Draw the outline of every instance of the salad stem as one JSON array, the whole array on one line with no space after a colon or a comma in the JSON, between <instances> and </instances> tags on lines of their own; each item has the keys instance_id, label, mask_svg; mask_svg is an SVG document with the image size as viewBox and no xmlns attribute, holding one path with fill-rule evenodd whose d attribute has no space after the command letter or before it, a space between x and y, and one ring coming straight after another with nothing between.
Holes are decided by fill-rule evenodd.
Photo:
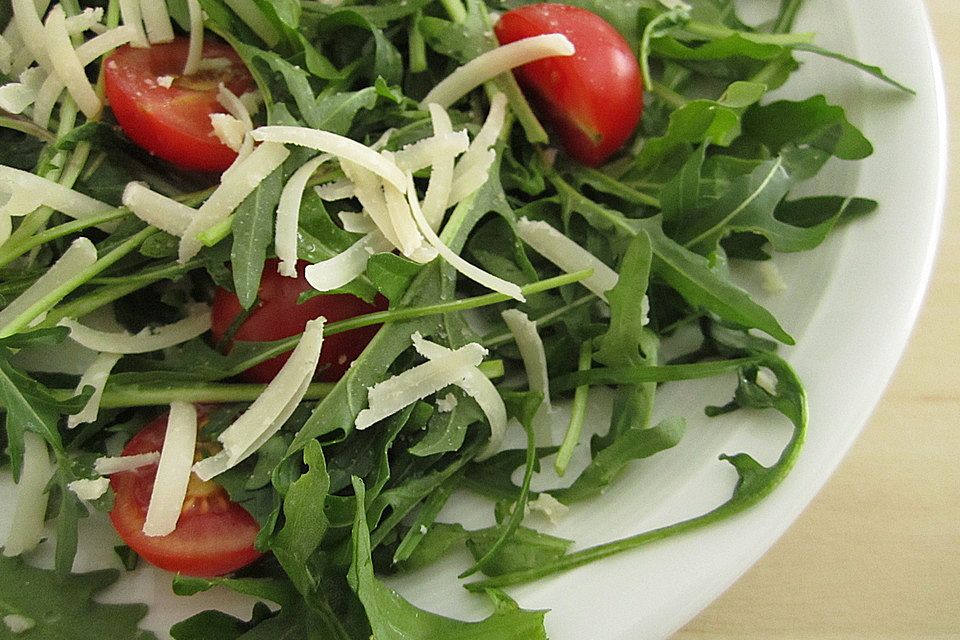
<instances>
[{"instance_id":1,"label":"salad stem","mask_svg":"<svg viewBox=\"0 0 960 640\"><path fill-rule=\"evenodd\" d=\"M585 418L590 387L587 383L576 388L571 408L571 414L568 427L555 461L555 469L558 475L562 477L565 473L575 448L579 442ZM585 371L591 368L593 353L593 346L592 341L588 339L581 343L578 365L578 371Z\"/></svg>"}]
</instances>

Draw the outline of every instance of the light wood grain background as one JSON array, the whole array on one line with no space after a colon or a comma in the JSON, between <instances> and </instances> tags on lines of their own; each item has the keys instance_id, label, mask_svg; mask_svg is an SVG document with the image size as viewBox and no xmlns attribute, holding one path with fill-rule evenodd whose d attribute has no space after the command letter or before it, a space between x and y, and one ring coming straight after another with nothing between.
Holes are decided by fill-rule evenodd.
<instances>
[{"instance_id":1,"label":"light wood grain background","mask_svg":"<svg viewBox=\"0 0 960 640\"><path fill-rule=\"evenodd\" d=\"M951 165L946 217L936 268L921 317L897 373L865 431L825 489L774 548L734 586L675 636L675 640L779 639L800 640L923 640L960 639L960 0L925 0L937 37L947 86L951 128Z\"/></svg>"}]
</instances>

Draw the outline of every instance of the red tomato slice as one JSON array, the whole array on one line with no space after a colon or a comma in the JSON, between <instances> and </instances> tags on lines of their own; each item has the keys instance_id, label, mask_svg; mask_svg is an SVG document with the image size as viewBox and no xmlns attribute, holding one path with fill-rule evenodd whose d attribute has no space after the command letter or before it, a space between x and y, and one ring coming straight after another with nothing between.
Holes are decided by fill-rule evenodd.
<instances>
[{"instance_id":1,"label":"red tomato slice","mask_svg":"<svg viewBox=\"0 0 960 640\"><path fill-rule=\"evenodd\" d=\"M115 494L114 506L110 514L114 528L128 546L153 565L166 570L192 576L209 577L229 573L249 564L262 555L253 546L260 527L244 508L230 500L225 490L214 481L201 481L195 475L191 477L181 514L175 530L166 536L148 537L142 531L158 466L154 464L131 471L111 475L110 482ZM159 451L162 447L168 416L163 415L147 425L129 441L122 453L130 455ZM208 448L207 454L213 454L219 445L198 440L198 452Z\"/></svg>"},{"instance_id":2,"label":"red tomato slice","mask_svg":"<svg viewBox=\"0 0 960 640\"><path fill-rule=\"evenodd\" d=\"M148 48L121 47L108 57L103 67L106 96L113 112L122 129L139 147L184 169L221 172L236 159L236 152L225 145L214 135L209 115L226 111L217 100L218 85L222 83L238 96L254 88L252 77L234 50L223 42L205 38L202 58L223 61L223 65L204 70L190 76L181 75L188 53L189 38L179 37L170 43L153 45ZM165 81L172 78L172 82L168 88Z\"/></svg>"},{"instance_id":3,"label":"red tomato slice","mask_svg":"<svg viewBox=\"0 0 960 640\"><path fill-rule=\"evenodd\" d=\"M561 33L571 41L577 50L573 56L542 59L515 69L515 76L538 112L556 132L566 152L581 163L591 166L601 165L630 138L640 119L643 106L642 79L637 58L626 40L604 19L585 9L561 4L532 4L505 12L495 26L495 33L501 44L550 33Z\"/></svg>"},{"instance_id":4,"label":"red tomato slice","mask_svg":"<svg viewBox=\"0 0 960 640\"><path fill-rule=\"evenodd\" d=\"M272 259L265 263L256 305L247 315L233 336L233 340L255 342L274 341L301 333L309 320L323 316L329 323L384 309L387 305L385 299L378 296L374 304L369 304L357 297L345 294L332 294L313 297L301 304L297 304L300 294L312 290L303 274L307 263L300 261L297 266L298 278L281 276L277 271L278 260ZM378 331L378 324L324 337L317 377L324 381L338 381ZM228 331L237 317L245 313L236 295L232 292L218 287L212 306L212 336L218 343ZM250 382L268 383L274 378L290 355L284 354L253 367L244 372L241 377Z\"/></svg>"}]
</instances>

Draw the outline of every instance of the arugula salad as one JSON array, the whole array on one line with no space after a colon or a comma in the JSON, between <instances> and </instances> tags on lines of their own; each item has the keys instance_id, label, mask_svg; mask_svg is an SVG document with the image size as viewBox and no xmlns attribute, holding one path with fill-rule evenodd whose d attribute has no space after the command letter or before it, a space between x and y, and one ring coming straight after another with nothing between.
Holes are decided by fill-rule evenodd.
<instances>
[{"instance_id":1,"label":"arugula salad","mask_svg":"<svg viewBox=\"0 0 960 640\"><path fill-rule=\"evenodd\" d=\"M862 160L872 145L827 95L789 101L767 95L785 85L806 55L834 58L901 92L911 92L877 68L818 46L814 34L793 32L803 0L771 1L767 21L742 21L734 0L567 0L564 4L500 0L10 0L0 2L0 275L0 464L15 486L0 558L0 635L71 638L80 619L87 638L143 638L144 605L101 604L93 597L118 579L119 568L74 574L82 518L110 518L119 566L153 565L167 571L178 596L224 587L252 598L249 618L211 610L186 618L168 631L175 639L284 637L338 639L545 638L549 612L522 609L504 590L711 525L751 507L775 489L798 459L808 419L803 383L777 351L795 340L779 320L731 277L730 263L751 264L771 292L783 289L774 255L815 249L837 227L875 210L876 202L851 194L795 195L829 163ZM709 416L753 411L788 419L793 434L776 461L766 467L746 451L721 456L739 478L721 506L686 520L589 547L552 534L549 524L603 493L628 468L669 451L685 436L686 420L655 404L658 387L715 377L730 383L728 404L704 407ZM464 588L491 603L487 618L469 623L418 608L384 583L385 576L416 571L464 547L474 559L460 574ZM488 498L489 526L473 529L446 518L446 509L469 493ZM605 425L588 424L587 409L601 392L614 398ZM38 547L52 549L53 568L37 566Z\"/></svg>"}]
</instances>

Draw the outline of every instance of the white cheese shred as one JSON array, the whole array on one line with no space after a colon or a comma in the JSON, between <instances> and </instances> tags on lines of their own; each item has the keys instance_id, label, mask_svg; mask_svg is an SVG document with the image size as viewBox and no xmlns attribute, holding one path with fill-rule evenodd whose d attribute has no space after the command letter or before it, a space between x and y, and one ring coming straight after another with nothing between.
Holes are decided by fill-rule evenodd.
<instances>
[{"instance_id":1,"label":"white cheese shred","mask_svg":"<svg viewBox=\"0 0 960 640\"><path fill-rule=\"evenodd\" d=\"M90 266L97 260L97 250L91 241L85 237L77 238L57 261L29 287L0 312L0 337L7 335L7 328L19 316L45 297L61 283L77 273Z\"/></svg>"},{"instance_id":2,"label":"white cheese shred","mask_svg":"<svg viewBox=\"0 0 960 640\"><path fill-rule=\"evenodd\" d=\"M241 462L253 453L280 429L303 398L317 368L323 342L324 319L321 317L308 322L299 343L274 379L244 413L217 437L224 448L218 454L195 463L193 470L201 480L208 480Z\"/></svg>"},{"instance_id":3,"label":"white cheese shred","mask_svg":"<svg viewBox=\"0 0 960 640\"><path fill-rule=\"evenodd\" d=\"M16 504L14 508L10 531L3 545L3 554L8 557L18 556L35 548L40 541L42 536L48 497L46 486L53 474L54 468L50 461L46 443L37 435L27 430L24 434L24 452L20 478L16 486Z\"/></svg>"},{"instance_id":4,"label":"white cheese shred","mask_svg":"<svg viewBox=\"0 0 960 640\"><path fill-rule=\"evenodd\" d=\"M173 323L155 328L148 327L136 334L98 331L85 326L74 320L68 318L60 321L59 325L70 329L70 338L82 346L95 351L122 354L140 354L165 349L198 337L211 328L211 310L203 305L197 305L185 319Z\"/></svg>"},{"instance_id":5,"label":"white cheese shred","mask_svg":"<svg viewBox=\"0 0 960 640\"><path fill-rule=\"evenodd\" d=\"M139 0L141 13L148 39L151 44L164 43L173 41L175 36L172 24L168 11L166 2L154 0Z\"/></svg>"},{"instance_id":6,"label":"white cheese shred","mask_svg":"<svg viewBox=\"0 0 960 640\"><path fill-rule=\"evenodd\" d=\"M549 381L546 357L543 342L538 332L536 323L530 320L526 314L516 309L502 311L501 315L512 335L518 347L527 377L530 390L541 393L544 397L543 401L548 411L552 409L550 398Z\"/></svg>"},{"instance_id":7,"label":"white cheese shred","mask_svg":"<svg viewBox=\"0 0 960 640\"><path fill-rule=\"evenodd\" d=\"M12 216L26 216L40 206L44 205L76 219L84 219L113 210L113 206L95 199L55 182L29 172L0 164L0 193L11 193L11 200L0 208L0 212Z\"/></svg>"},{"instance_id":8,"label":"white cheese shred","mask_svg":"<svg viewBox=\"0 0 960 640\"><path fill-rule=\"evenodd\" d=\"M94 462L94 471L101 476L105 476L134 470L157 463L160 458L160 453L156 451L144 453L122 456L108 456L98 457Z\"/></svg>"},{"instance_id":9,"label":"white cheese shred","mask_svg":"<svg viewBox=\"0 0 960 640\"><path fill-rule=\"evenodd\" d=\"M507 423L507 414L505 405L494 384L477 368L473 368L460 380L453 383L477 402L487 419L491 430L491 436L486 446L477 456L476 460L483 460L497 453L501 448L506 431ZM418 353L429 360L433 360L447 355L452 352L448 348L424 339L418 332L413 334L412 338L414 346ZM453 397L455 407L456 397Z\"/></svg>"},{"instance_id":10,"label":"white cheese shred","mask_svg":"<svg viewBox=\"0 0 960 640\"><path fill-rule=\"evenodd\" d=\"M344 286L365 272L367 262L372 254L390 251L393 247L378 230L370 232L338 255L326 260L307 266L304 272L307 282L315 289L319 291L329 291Z\"/></svg>"},{"instance_id":11,"label":"white cheese shred","mask_svg":"<svg viewBox=\"0 0 960 640\"><path fill-rule=\"evenodd\" d=\"M279 259L278 272L283 276L297 278L297 246L299 215L303 193L307 183L320 165L333 158L328 154L321 154L310 160L297 169L284 186L278 203L275 227L275 251Z\"/></svg>"},{"instance_id":12,"label":"white cheese shred","mask_svg":"<svg viewBox=\"0 0 960 640\"><path fill-rule=\"evenodd\" d=\"M301 146L318 150L355 163L378 175L398 189L405 190L405 180L403 172L392 162L373 149L347 137L329 132L294 126L267 126L256 129L252 132L254 140L261 142L271 142Z\"/></svg>"},{"instance_id":13,"label":"white cheese shred","mask_svg":"<svg viewBox=\"0 0 960 640\"><path fill-rule=\"evenodd\" d=\"M36 621L24 615L12 613L3 616L2 620L7 629L14 635L22 634L32 629L36 626Z\"/></svg>"},{"instance_id":14,"label":"white cheese shred","mask_svg":"<svg viewBox=\"0 0 960 640\"><path fill-rule=\"evenodd\" d=\"M344 230L353 233L360 233L365 234L378 229L367 214L363 212L342 211L338 213L338 217Z\"/></svg>"},{"instance_id":15,"label":"white cheese shred","mask_svg":"<svg viewBox=\"0 0 960 640\"><path fill-rule=\"evenodd\" d=\"M76 389L76 394L82 392L85 387L89 386L93 388L93 393L81 411L76 414L68 416L67 423L68 428L72 429L81 424L93 422L98 418L100 404L106 383L113 368L122 356L112 353L100 353L82 375Z\"/></svg>"},{"instance_id":16,"label":"white cheese shred","mask_svg":"<svg viewBox=\"0 0 960 640\"><path fill-rule=\"evenodd\" d=\"M260 183L283 163L289 155L289 151L280 144L260 144L250 155L234 164L222 176L220 185L200 207L181 239L178 259L181 264L193 257L200 251L201 243L196 236L226 219L256 188Z\"/></svg>"},{"instance_id":17,"label":"white cheese shred","mask_svg":"<svg viewBox=\"0 0 960 640\"><path fill-rule=\"evenodd\" d=\"M395 247L400 247L399 236L395 228L387 206L386 199L383 189L383 182L376 174L362 166L344 158L340 158L340 163L345 175L353 184L356 197L369 217L384 236Z\"/></svg>"},{"instance_id":18,"label":"white cheese shred","mask_svg":"<svg viewBox=\"0 0 960 640\"><path fill-rule=\"evenodd\" d=\"M188 55L183 70L183 75L188 76L195 74L200 70L200 64L202 56L204 37L203 18L203 14L198 0L187 0L190 27Z\"/></svg>"},{"instance_id":19,"label":"white cheese shred","mask_svg":"<svg viewBox=\"0 0 960 640\"><path fill-rule=\"evenodd\" d=\"M10 75L13 68L13 60L14 48L8 39L2 34L0 34L0 72L6 75Z\"/></svg>"},{"instance_id":20,"label":"white cheese shred","mask_svg":"<svg viewBox=\"0 0 960 640\"><path fill-rule=\"evenodd\" d=\"M421 207L424 218L434 232L439 229L448 206L453 183L455 154L438 154L433 163L426 193ZM436 104L430 104L429 107L435 136L445 136L452 133L452 124L446 109Z\"/></svg>"},{"instance_id":21,"label":"white cheese shred","mask_svg":"<svg viewBox=\"0 0 960 640\"><path fill-rule=\"evenodd\" d=\"M507 71L531 62L545 58L561 56L572 56L575 52L575 47L563 34L553 33L527 38L497 47L480 55L461 66L434 87L421 102L422 107L431 103L436 103L444 107L449 107L480 85Z\"/></svg>"},{"instance_id":22,"label":"white cheese shred","mask_svg":"<svg viewBox=\"0 0 960 640\"><path fill-rule=\"evenodd\" d=\"M559 501L554 497L548 493L542 491L536 499L528 502L526 506L529 511L542 513L552 524L556 525L569 511L569 507Z\"/></svg>"},{"instance_id":23,"label":"white cheese shred","mask_svg":"<svg viewBox=\"0 0 960 640\"><path fill-rule=\"evenodd\" d=\"M180 237L185 234L191 222L197 214L196 210L168 197L151 190L148 186L140 182L132 182L127 184L122 195L122 203L143 221L169 234Z\"/></svg>"},{"instance_id":24,"label":"white cheese shred","mask_svg":"<svg viewBox=\"0 0 960 640\"><path fill-rule=\"evenodd\" d=\"M109 486L109 479L101 477L92 479L84 478L72 481L67 484L68 489L73 492L76 496L82 500L87 501L95 500L101 497L106 493Z\"/></svg>"},{"instance_id":25,"label":"white cheese shred","mask_svg":"<svg viewBox=\"0 0 960 640\"><path fill-rule=\"evenodd\" d=\"M438 159L443 156L457 156L465 152L471 144L466 130L452 131L442 134L437 133L436 123L434 125L434 135L405 146L394 154L396 163L401 170L414 173L436 164Z\"/></svg>"},{"instance_id":26,"label":"white cheese shred","mask_svg":"<svg viewBox=\"0 0 960 640\"><path fill-rule=\"evenodd\" d=\"M44 28L36 4L34 0L12 0L11 4L13 11L16 28L20 35L23 46L40 65L48 70L52 70L49 52L45 48L45 41Z\"/></svg>"},{"instance_id":27,"label":"white cheese shred","mask_svg":"<svg viewBox=\"0 0 960 640\"><path fill-rule=\"evenodd\" d=\"M501 293L521 302L526 301L519 286L514 283L504 280L468 262L446 246L433 230L424 216L418 200L412 176L408 174L408 199L413 217L421 232L428 242L439 254L446 261L464 276L494 291Z\"/></svg>"},{"instance_id":28,"label":"white cheese shred","mask_svg":"<svg viewBox=\"0 0 960 640\"><path fill-rule=\"evenodd\" d=\"M195 453L198 427L198 419L196 407L190 403L176 401L171 404L162 448L148 508L142 531L146 536L157 537L166 535L174 531L182 509L190 478Z\"/></svg>"},{"instance_id":29,"label":"white cheese shred","mask_svg":"<svg viewBox=\"0 0 960 640\"><path fill-rule=\"evenodd\" d=\"M63 83L80 110L90 119L98 115L102 107L101 101L87 77L82 63L71 42L66 26L66 16L63 8L58 3L49 11L44 28L44 43L47 48L54 71Z\"/></svg>"},{"instance_id":30,"label":"white cheese shred","mask_svg":"<svg viewBox=\"0 0 960 640\"><path fill-rule=\"evenodd\" d=\"M353 183L348 180L337 180L324 184L315 186L314 191L323 201L333 201L353 198L357 195ZM348 232L352 230L345 227Z\"/></svg>"},{"instance_id":31,"label":"white cheese shred","mask_svg":"<svg viewBox=\"0 0 960 640\"><path fill-rule=\"evenodd\" d=\"M498 92L491 101L490 109L482 127L464 154L457 163L454 173L454 180L458 181L476 165L486 165L485 172L489 170L489 164L486 164L489 150L494 146L502 131L506 118L507 98L502 92Z\"/></svg>"},{"instance_id":32,"label":"white cheese shred","mask_svg":"<svg viewBox=\"0 0 960 640\"><path fill-rule=\"evenodd\" d=\"M593 269L593 274L580 282L582 285L606 302L606 293L616 285L618 276L616 272L575 242L544 221L531 221L522 217L517 224L517 232L521 239L538 253L567 273L589 269Z\"/></svg>"},{"instance_id":33,"label":"white cheese shred","mask_svg":"<svg viewBox=\"0 0 960 640\"><path fill-rule=\"evenodd\" d=\"M482 346L476 343L470 343L458 349L451 351L378 383L368 389L368 408L361 411L356 418L355 427L359 430L365 429L415 402L435 393L443 388L461 381L481 363L487 352Z\"/></svg>"},{"instance_id":34,"label":"white cheese shred","mask_svg":"<svg viewBox=\"0 0 960 640\"><path fill-rule=\"evenodd\" d=\"M144 29L141 10L141 4L140 0L119 0L120 11L123 24L134 29L135 35L130 42L131 46L139 48L144 48L148 47L150 43Z\"/></svg>"}]
</instances>

